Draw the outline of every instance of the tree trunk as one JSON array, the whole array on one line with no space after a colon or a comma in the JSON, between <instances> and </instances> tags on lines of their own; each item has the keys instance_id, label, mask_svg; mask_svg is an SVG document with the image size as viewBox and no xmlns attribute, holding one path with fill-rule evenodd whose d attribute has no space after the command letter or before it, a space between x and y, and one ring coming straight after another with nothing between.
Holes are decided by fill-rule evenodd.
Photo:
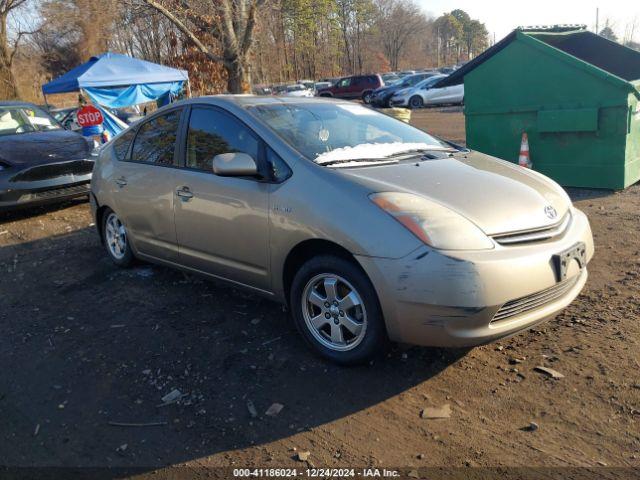
<instances>
[{"instance_id":1,"label":"tree trunk","mask_svg":"<svg viewBox=\"0 0 640 480\"><path fill-rule=\"evenodd\" d=\"M17 99L19 97L15 78L10 68L2 66L0 73L0 98L10 100Z\"/></svg>"},{"instance_id":2,"label":"tree trunk","mask_svg":"<svg viewBox=\"0 0 640 480\"><path fill-rule=\"evenodd\" d=\"M0 98L9 100L18 98L18 92L15 78L12 71L11 60L12 56L9 50L6 26L7 24L7 20L6 15L0 15Z\"/></svg>"},{"instance_id":3,"label":"tree trunk","mask_svg":"<svg viewBox=\"0 0 640 480\"><path fill-rule=\"evenodd\" d=\"M237 60L229 65L225 64L225 68L228 76L227 87L228 93L247 93L251 83L250 73L249 69L238 60Z\"/></svg>"}]
</instances>

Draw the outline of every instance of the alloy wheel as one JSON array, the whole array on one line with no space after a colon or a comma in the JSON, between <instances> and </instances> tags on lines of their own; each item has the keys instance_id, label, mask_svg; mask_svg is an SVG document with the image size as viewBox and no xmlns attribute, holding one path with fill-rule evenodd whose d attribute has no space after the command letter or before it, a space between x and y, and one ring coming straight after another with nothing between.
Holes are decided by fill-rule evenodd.
<instances>
[{"instance_id":1,"label":"alloy wheel","mask_svg":"<svg viewBox=\"0 0 640 480\"><path fill-rule=\"evenodd\" d=\"M420 108L423 106L423 102L421 98L416 96L415 96L410 99L410 106L413 108Z\"/></svg>"},{"instance_id":2,"label":"alloy wheel","mask_svg":"<svg viewBox=\"0 0 640 480\"><path fill-rule=\"evenodd\" d=\"M126 229L116 214L111 212L108 216L105 223L105 240L110 253L116 260L121 260L126 256L127 240Z\"/></svg>"},{"instance_id":3,"label":"alloy wheel","mask_svg":"<svg viewBox=\"0 0 640 480\"><path fill-rule=\"evenodd\" d=\"M325 273L314 276L308 281L303 291L302 302L302 310L305 324L315 339L325 347L335 351L348 351L358 346L362 341L365 335L367 326L367 317L364 303L360 294L347 280L335 274Z\"/></svg>"}]
</instances>

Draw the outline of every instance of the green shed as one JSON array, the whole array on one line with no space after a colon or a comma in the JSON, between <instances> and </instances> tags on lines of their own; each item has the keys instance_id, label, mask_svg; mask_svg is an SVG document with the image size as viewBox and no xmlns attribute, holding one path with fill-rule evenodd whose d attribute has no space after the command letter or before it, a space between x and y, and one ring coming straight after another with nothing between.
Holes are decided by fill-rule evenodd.
<instances>
[{"instance_id":1,"label":"green shed","mask_svg":"<svg viewBox=\"0 0 640 480\"><path fill-rule=\"evenodd\" d=\"M523 132L528 134L531 159L534 168L565 186L622 189L640 180L640 53L588 31L583 27L565 27L519 28L437 85L442 86L465 83L465 113L467 144L470 148L517 163Z\"/></svg>"}]
</instances>

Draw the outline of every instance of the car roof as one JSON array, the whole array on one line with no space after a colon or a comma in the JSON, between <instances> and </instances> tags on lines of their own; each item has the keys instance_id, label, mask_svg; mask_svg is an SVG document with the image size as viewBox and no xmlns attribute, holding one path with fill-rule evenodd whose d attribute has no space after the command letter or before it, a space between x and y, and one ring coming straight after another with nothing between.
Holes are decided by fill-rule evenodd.
<instances>
[{"instance_id":1,"label":"car roof","mask_svg":"<svg viewBox=\"0 0 640 480\"><path fill-rule=\"evenodd\" d=\"M448 75L444 74L437 74L428 77L424 79L414 86L416 86L421 85L428 81L436 82L446 77L448 77Z\"/></svg>"},{"instance_id":2,"label":"car roof","mask_svg":"<svg viewBox=\"0 0 640 480\"><path fill-rule=\"evenodd\" d=\"M205 96L189 99L184 101L185 104L198 103L227 104L243 107L262 105L293 104L325 103L329 102L333 103L348 104L353 104L353 102L342 100L329 98L309 97L278 97L262 96L246 94L223 94L219 95Z\"/></svg>"},{"instance_id":3,"label":"car roof","mask_svg":"<svg viewBox=\"0 0 640 480\"><path fill-rule=\"evenodd\" d=\"M23 101L0 101L0 107L5 106L15 106L34 107L38 107L34 104L29 102Z\"/></svg>"}]
</instances>

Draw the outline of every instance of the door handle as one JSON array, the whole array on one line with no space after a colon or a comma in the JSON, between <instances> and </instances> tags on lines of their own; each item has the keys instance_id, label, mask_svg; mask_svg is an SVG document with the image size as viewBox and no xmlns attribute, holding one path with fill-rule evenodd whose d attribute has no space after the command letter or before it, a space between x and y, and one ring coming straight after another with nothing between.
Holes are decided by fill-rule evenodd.
<instances>
[{"instance_id":1,"label":"door handle","mask_svg":"<svg viewBox=\"0 0 640 480\"><path fill-rule=\"evenodd\" d=\"M191 200L189 199L193 198L193 194L188 187L184 186L179 188L176 191L177 196L186 201Z\"/></svg>"},{"instance_id":2,"label":"door handle","mask_svg":"<svg viewBox=\"0 0 640 480\"><path fill-rule=\"evenodd\" d=\"M127 182L125 177L119 177L119 178L115 180L115 183L121 188L127 185Z\"/></svg>"}]
</instances>

